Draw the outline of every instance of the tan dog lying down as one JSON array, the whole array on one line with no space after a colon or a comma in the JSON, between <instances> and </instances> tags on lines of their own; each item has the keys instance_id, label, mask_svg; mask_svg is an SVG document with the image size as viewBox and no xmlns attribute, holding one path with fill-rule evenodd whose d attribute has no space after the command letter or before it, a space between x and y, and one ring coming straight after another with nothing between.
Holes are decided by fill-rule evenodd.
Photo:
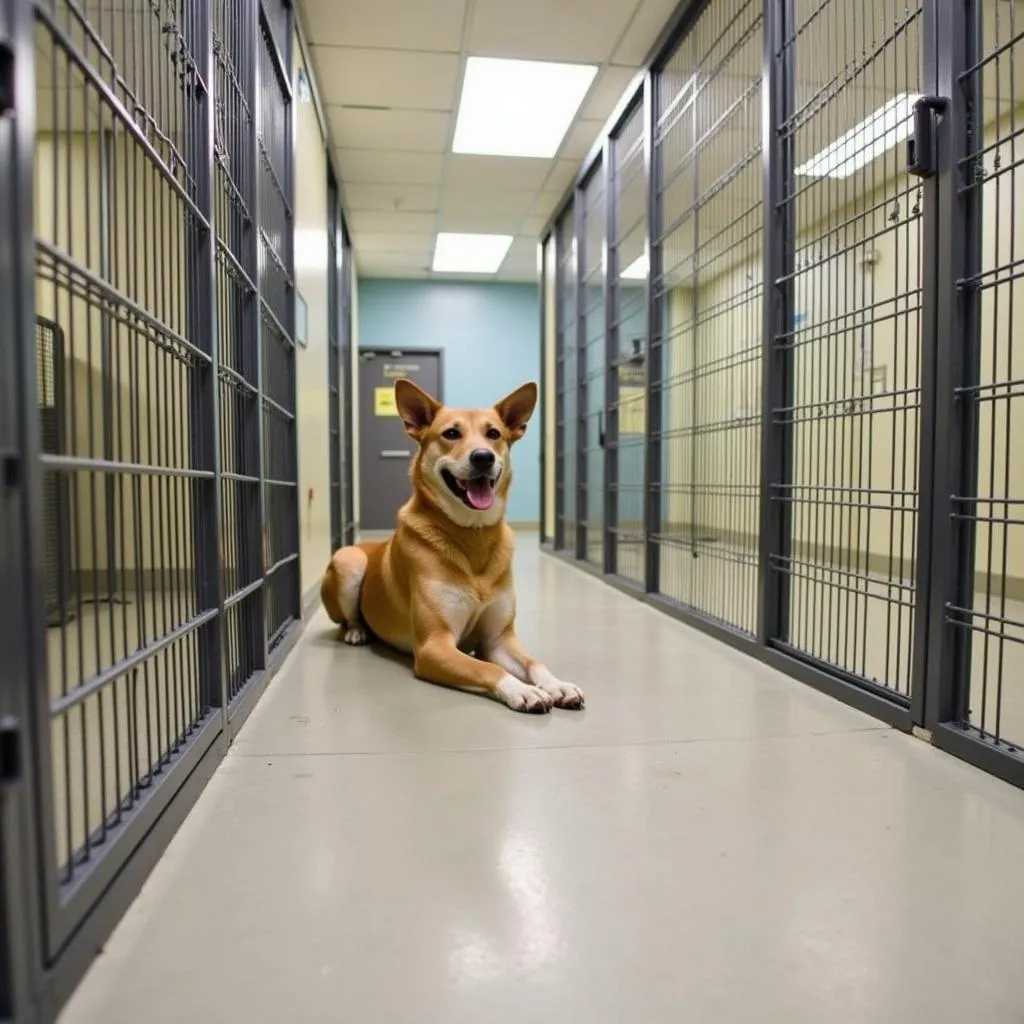
<instances>
[{"instance_id":1,"label":"tan dog lying down","mask_svg":"<svg viewBox=\"0 0 1024 1024\"><path fill-rule=\"evenodd\" d=\"M395 387L397 407L407 432L419 445L411 467L412 497L398 513L396 533L389 539L342 548L333 555L322 580L321 599L331 619L343 626L345 643L367 643L366 625L379 640L414 656L415 675L429 682L484 694L518 711L544 713L554 706L577 709L583 707L583 692L573 684L562 682L524 650L516 636L512 563L514 536L504 517L511 478L510 447L523 436L537 400L537 386L529 382L489 409L449 410L409 381L398 380Z\"/></svg>"}]
</instances>

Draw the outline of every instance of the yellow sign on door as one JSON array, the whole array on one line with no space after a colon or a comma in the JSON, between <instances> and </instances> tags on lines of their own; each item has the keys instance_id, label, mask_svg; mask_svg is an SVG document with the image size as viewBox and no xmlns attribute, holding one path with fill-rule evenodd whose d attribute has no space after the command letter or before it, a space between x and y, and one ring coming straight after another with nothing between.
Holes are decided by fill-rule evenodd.
<instances>
[{"instance_id":1,"label":"yellow sign on door","mask_svg":"<svg viewBox=\"0 0 1024 1024\"><path fill-rule=\"evenodd\" d=\"M396 406L394 388L390 386L379 386L374 389L374 415L381 417L393 417L398 416L398 411Z\"/></svg>"}]
</instances>

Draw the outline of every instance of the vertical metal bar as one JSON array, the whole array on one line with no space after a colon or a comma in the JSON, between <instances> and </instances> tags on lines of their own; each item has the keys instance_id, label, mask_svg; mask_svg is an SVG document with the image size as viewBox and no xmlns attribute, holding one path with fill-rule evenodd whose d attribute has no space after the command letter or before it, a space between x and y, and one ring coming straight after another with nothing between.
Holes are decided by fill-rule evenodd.
<instances>
[{"instance_id":1,"label":"vertical metal bar","mask_svg":"<svg viewBox=\"0 0 1024 1024\"><path fill-rule=\"evenodd\" d=\"M547 456L547 425L549 413L546 400L547 362L547 352L548 340L546 328L547 314L546 240L542 240L538 245L537 259L539 274L540 370L539 376L540 400L540 486L539 531L540 544L544 544L547 539L546 530L547 478L546 474Z\"/></svg>"},{"instance_id":2,"label":"vertical metal bar","mask_svg":"<svg viewBox=\"0 0 1024 1024\"><path fill-rule=\"evenodd\" d=\"M553 547L557 550L563 550L565 546L565 529L564 525L566 473L565 456L565 386L564 292L562 269L564 262L564 231L562 227L564 214L555 223L553 230L554 246L554 336L555 351L554 355L555 373L555 514Z\"/></svg>"},{"instance_id":3,"label":"vertical metal bar","mask_svg":"<svg viewBox=\"0 0 1024 1024\"><path fill-rule=\"evenodd\" d=\"M250 142L253 189L251 214L254 251L253 278L257 288L253 303L254 309L253 337L257 392L257 440L259 485L258 496L259 549L262 582L257 627L260 632L258 666L266 668L269 658L269 611L273 604L268 547L266 539L269 526L268 522L265 396L266 392L262 300L261 248L262 202L262 172L260 149L260 136L262 120L263 88L261 78L261 49L263 45L260 26L262 0L248 0L251 12L246 35L249 53L247 85L250 89L253 131Z\"/></svg>"},{"instance_id":4,"label":"vertical metal bar","mask_svg":"<svg viewBox=\"0 0 1024 1024\"><path fill-rule=\"evenodd\" d=\"M14 58L15 118L0 116L0 234L7 253L0 272L0 307L4 312L5 328L0 334L0 452L5 460L0 485L0 578L8 582L0 599L0 648L4 653L4 667L0 675L0 726L17 745L20 756L17 774L0 785L0 1019L20 1020L27 1016L30 996L42 972L42 923L40 887L55 880L52 843L53 799L50 783L48 693L37 682L45 677L46 655L43 600L45 572L42 540L39 418L35 411L36 372L34 336L35 313L34 250L35 45L32 4L0 2L0 38L8 42ZM35 765L43 766L37 779Z\"/></svg>"},{"instance_id":5,"label":"vertical metal bar","mask_svg":"<svg viewBox=\"0 0 1024 1024\"><path fill-rule=\"evenodd\" d=\"M646 251L648 266L645 298L647 310L647 370L645 391L646 447L644 482L644 582L646 593L657 593L660 586L660 537L662 513L662 411L663 343L661 291L662 287L662 228L659 155L655 144L657 124L656 98L659 84L656 71L648 70L643 83L644 151L647 232Z\"/></svg>"},{"instance_id":6,"label":"vertical metal bar","mask_svg":"<svg viewBox=\"0 0 1024 1024\"><path fill-rule=\"evenodd\" d=\"M199 609L217 608L218 617L201 628L199 643L203 696L210 706L221 708L226 729L228 695L222 655L224 606L220 567L221 494L219 382L219 346L216 310L216 241L214 231L214 186L215 106L213 93L216 74L210 4L198 2L191 13L195 36L192 42L204 88L194 81L188 117L188 161L196 182L197 205L209 222L208 228L189 222L188 296L189 337L205 347L211 362L191 369L192 409L190 465L214 472L212 478L192 482L194 528L197 541L193 557L193 570Z\"/></svg>"},{"instance_id":7,"label":"vertical metal bar","mask_svg":"<svg viewBox=\"0 0 1024 1024\"><path fill-rule=\"evenodd\" d=\"M620 349L617 301L618 290L617 211L616 195L617 177L613 160L616 144L611 137L605 136L602 160L605 229L603 233L602 278L605 336L604 440L603 539L603 571L607 574L617 574L617 559L619 468L618 362Z\"/></svg>"},{"instance_id":8,"label":"vertical metal bar","mask_svg":"<svg viewBox=\"0 0 1024 1024\"><path fill-rule=\"evenodd\" d=\"M957 389L976 385L979 375L980 341L980 295L973 281L981 268L982 221L980 189L961 187L976 180L981 160L967 160L968 154L979 152L982 114L977 75L962 75L977 63L981 40L981 0L926 0L925 13L936 55L937 94L949 100L938 139L938 174L934 181L934 220L922 239L922 251L936 253L933 293L923 295L925 314L932 308L931 334L924 337L922 375L922 455L929 443L934 456L930 480L921 479L922 536L925 515L931 514L930 544L920 540L918 566L931 565L926 588L927 621L917 629L918 659L927 657L927 665L915 665L914 710L930 729L943 722L967 720L971 673L971 628L950 628L946 606L972 607L974 586L975 516L953 516L948 495L972 496L977 493L978 444L976 404L970 397L957 397ZM922 698L919 679L926 679Z\"/></svg>"},{"instance_id":9,"label":"vertical metal bar","mask_svg":"<svg viewBox=\"0 0 1024 1024\"><path fill-rule=\"evenodd\" d=\"M588 546L588 515L587 444L588 434L587 411L586 304L584 286L587 261L586 237L587 233L587 219L586 192L584 187L578 187L573 204L575 248L574 280L576 361L576 450L574 454L576 460L575 557L579 560L586 560Z\"/></svg>"},{"instance_id":10,"label":"vertical metal bar","mask_svg":"<svg viewBox=\"0 0 1024 1024\"><path fill-rule=\"evenodd\" d=\"M792 133L785 127L794 110L793 46L787 45L793 24L793 0L766 0L763 45L762 113L763 123L764 236L762 415L762 463L760 505L757 636L761 645L789 636L789 574L776 563L787 559L791 550L791 505L786 487L792 480L792 456L793 354L790 336L793 322L793 278L796 241L793 205L788 199L792 192L794 161Z\"/></svg>"}]
</instances>

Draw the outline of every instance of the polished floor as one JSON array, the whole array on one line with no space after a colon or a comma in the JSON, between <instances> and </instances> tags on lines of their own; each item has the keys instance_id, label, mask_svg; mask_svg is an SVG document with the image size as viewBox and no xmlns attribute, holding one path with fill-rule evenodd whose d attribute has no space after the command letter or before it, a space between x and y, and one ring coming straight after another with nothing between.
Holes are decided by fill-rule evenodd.
<instances>
[{"instance_id":1,"label":"polished floor","mask_svg":"<svg viewBox=\"0 0 1024 1024\"><path fill-rule=\"evenodd\" d=\"M336 1024L493 1024L774 1022L778 1023L1024 1021L1024 793L788 679L536 551L533 538L523 537L518 567L520 634L559 674L584 686L587 710L528 718L485 700L416 683L404 661L369 648L347 649L319 613L62 1017L62 1024Z\"/></svg>"}]
</instances>

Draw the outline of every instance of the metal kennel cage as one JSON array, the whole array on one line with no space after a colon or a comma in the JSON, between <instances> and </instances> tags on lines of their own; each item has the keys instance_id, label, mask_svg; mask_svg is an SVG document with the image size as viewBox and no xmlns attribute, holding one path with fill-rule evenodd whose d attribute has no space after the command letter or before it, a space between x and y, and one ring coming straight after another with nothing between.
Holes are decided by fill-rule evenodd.
<instances>
[{"instance_id":1,"label":"metal kennel cage","mask_svg":"<svg viewBox=\"0 0 1024 1024\"><path fill-rule=\"evenodd\" d=\"M545 255L558 269L552 289L542 289L542 325L554 305L556 377L556 434L544 458L553 459L557 514L552 551L675 616L832 694L1024 786L1024 538L1021 534L1024 466L1012 453L1024 352L1017 354L1013 320L1021 300L1017 224L1024 173L1017 153L1024 95L1024 5L1018 0L868 0L693 0L680 5L540 236ZM608 243L601 268L593 259L595 239ZM605 459L594 459L594 420ZM592 505L596 485L605 492L599 512Z\"/></svg>"},{"instance_id":2,"label":"metal kennel cage","mask_svg":"<svg viewBox=\"0 0 1024 1024\"><path fill-rule=\"evenodd\" d=\"M300 607L296 393L292 59L295 15L288 0L151 0L122 3L4 0L0 4L0 230L11 255L0 267L0 305L7 319L0 340L0 556L6 585L0 633L5 665L0 682L0 1019L51 1021L195 799L297 635ZM350 248L337 209L332 354L344 390L350 346ZM335 396L342 537L352 531L348 403Z\"/></svg>"}]
</instances>

